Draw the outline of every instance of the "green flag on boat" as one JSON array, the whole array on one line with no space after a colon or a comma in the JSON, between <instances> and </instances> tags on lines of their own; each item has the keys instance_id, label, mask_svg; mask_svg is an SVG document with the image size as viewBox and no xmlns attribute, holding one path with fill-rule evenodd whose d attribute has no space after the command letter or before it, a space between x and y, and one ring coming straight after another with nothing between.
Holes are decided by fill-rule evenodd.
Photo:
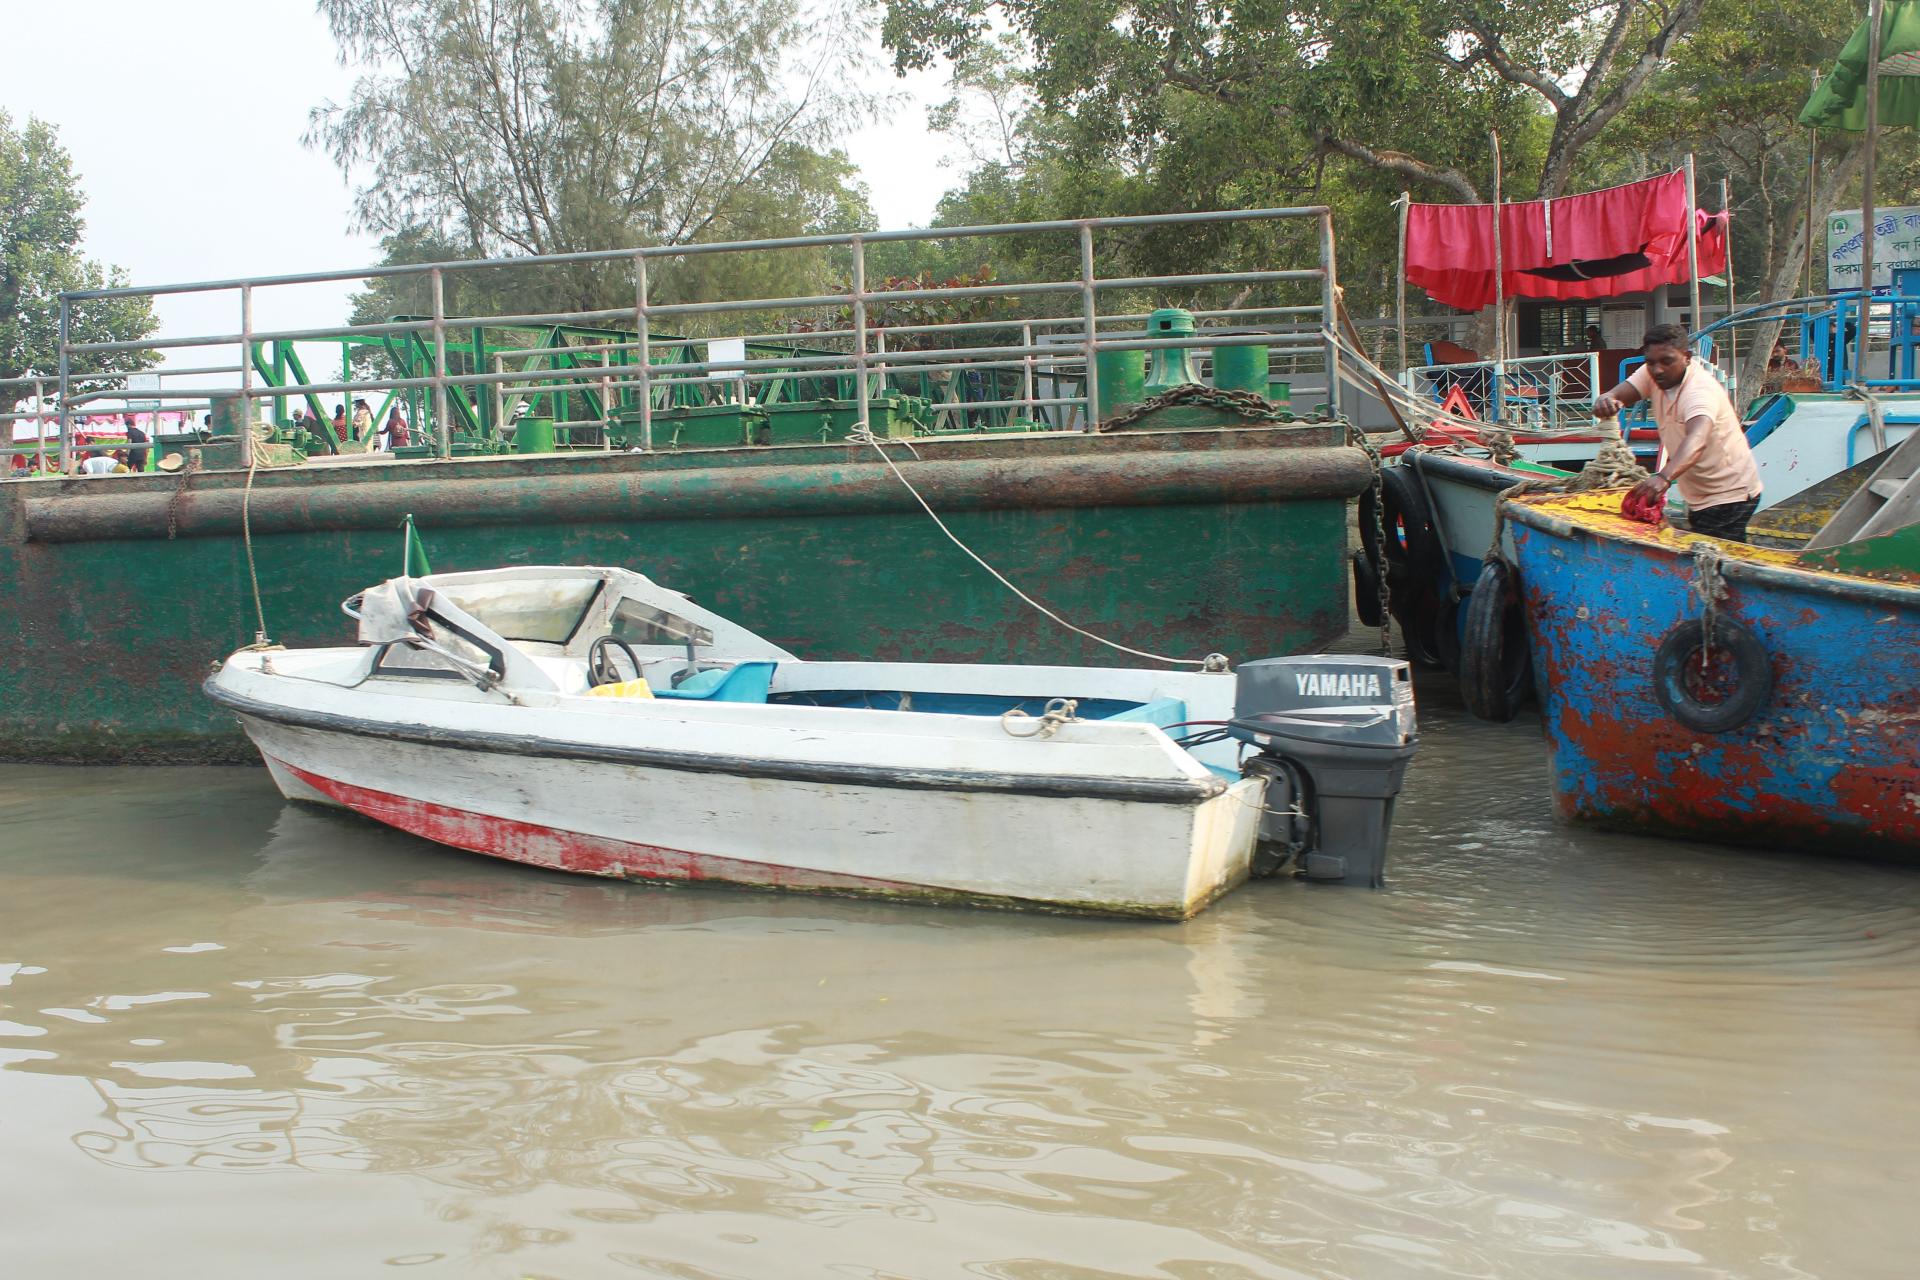
<instances>
[{"instance_id":1,"label":"green flag on boat","mask_svg":"<svg viewBox=\"0 0 1920 1280\"><path fill-rule=\"evenodd\" d=\"M1920 127L1920 0L1887 0L1882 15L1878 94L1878 122L1881 127ZM1866 130L1865 89L1870 38L1868 22L1863 20L1851 35L1832 70L1813 91L1798 118L1801 125L1855 132Z\"/></svg>"},{"instance_id":2,"label":"green flag on boat","mask_svg":"<svg viewBox=\"0 0 1920 1280\"><path fill-rule=\"evenodd\" d=\"M432 572L423 542L415 526L413 516L409 513L404 517L403 576L425 576Z\"/></svg>"}]
</instances>

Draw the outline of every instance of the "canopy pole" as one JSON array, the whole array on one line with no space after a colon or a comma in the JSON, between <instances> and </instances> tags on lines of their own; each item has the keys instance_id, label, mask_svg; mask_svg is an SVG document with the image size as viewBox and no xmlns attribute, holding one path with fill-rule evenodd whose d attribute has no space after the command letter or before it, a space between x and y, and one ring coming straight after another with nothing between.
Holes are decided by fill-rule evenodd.
<instances>
[{"instance_id":1,"label":"canopy pole","mask_svg":"<svg viewBox=\"0 0 1920 1280\"><path fill-rule=\"evenodd\" d=\"M1860 313L1853 380L1858 383L1867 377L1870 339L1875 239L1876 136L1878 120L1879 65L1881 52L1882 0L1869 0L1869 39L1865 88L1865 119L1862 188L1862 275Z\"/></svg>"},{"instance_id":2,"label":"canopy pole","mask_svg":"<svg viewBox=\"0 0 1920 1280\"><path fill-rule=\"evenodd\" d=\"M1725 246L1724 272L1727 292L1727 313L1730 317L1737 309L1731 230L1730 201L1730 180L1724 176L1720 183L1720 208ZM1736 395L1738 391L1739 364L1737 346L1737 326L1730 325L1726 331L1729 378Z\"/></svg>"},{"instance_id":3,"label":"canopy pole","mask_svg":"<svg viewBox=\"0 0 1920 1280\"><path fill-rule=\"evenodd\" d=\"M1689 152L1684 163L1687 211L1687 246L1690 308L1689 327L1695 334L1705 327L1701 313L1701 298L1698 253L1698 206L1696 182L1695 156Z\"/></svg>"},{"instance_id":4,"label":"canopy pole","mask_svg":"<svg viewBox=\"0 0 1920 1280\"><path fill-rule=\"evenodd\" d=\"M1806 236L1804 262L1803 296L1812 296L1814 292L1814 256L1815 217L1819 218L1823 226L1825 222L1825 212L1815 208L1817 185L1818 161L1818 127L1810 127L1807 178ZM1812 93L1817 94L1821 79L1818 69L1812 73Z\"/></svg>"},{"instance_id":5,"label":"canopy pole","mask_svg":"<svg viewBox=\"0 0 1920 1280\"><path fill-rule=\"evenodd\" d=\"M1502 162L1500 142L1497 131L1489 131L1493 164L1492 181L1493 202L1491 208L1495 295L1495 372L1492 400L1492 417L1497 422L1501 417L1506 351L1506 323L1501 215L1502 195Z\"/></svg>"},{"instance_id":6,"label":"canopy pole","mask_svg":"<svg viewBox=\"0 0 1920 1280\"><path fill-rule=\"evenodd\" d=\"M1410 191L1403 191L1399 200L1398 272L1396 290L1396 328L1398 336L1399 373L1404 377L1408 368L1408 350L1406 304L1406 272L1407 242L1410 206Z\"/></svg>"}]
</instances>

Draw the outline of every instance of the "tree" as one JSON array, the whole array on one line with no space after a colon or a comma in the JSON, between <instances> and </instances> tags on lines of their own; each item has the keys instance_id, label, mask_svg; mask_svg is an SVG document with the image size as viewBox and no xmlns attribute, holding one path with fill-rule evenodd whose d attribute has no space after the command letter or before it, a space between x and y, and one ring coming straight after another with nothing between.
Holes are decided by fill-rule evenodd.
<instances>
[{"instance_id":1,"label":"tree","mask_svg":"<svg viewBox=\"0 0 1920 1280\"><path fill-rule=\"evenodd\" d=\"M1188 99L1225 107L1247 140L1284 128L1300 162L1332 156L1473 202L1486 190L1485 129L1498 126L1515 141L1514 194L1558 196L1576 175L1582 154L1647 81L1694 22L1707 0L1527 0L1498 4L1478 0L1315 0L1281 5L1268 0L1022 0L888 0L883 36L901 69L962 56L1003 20L1027 36L1036 58L1033 85L1042 104L1103 124L1110 140L1141 152L1178 137Z\"/></svg>"},{"instance_id":2,"label":"tree","mask_svg":"<svg viewBox=\"0 0 1920 1280\"><path fill-rule=\"evenodd\" d=\"M853 45L837 38L839 14L803 21L791 0L320 0L345 62L368 66L347 104L313 111L307 141L325 149L344 171L369 173L355 200L359 224L396 242L478 258L561 253L766 235L769 222L799 232L864 212L846 164L823 148L870 105L865 96L841 89ZM591 309L632 302L630 267L581 264L509 277L517 310ZM769 210L771 190L782 192L779 210Z\"/></svg>"},{"instance_id":3,"label":"tree","mask_svg":"<svg viewBox=\"0 0 1920 1280\"><path fill-rule=\"evenodd\" d=\"M84 232L83 199L69 153L60 145L55 127L30 116L24 128L16 129L7 113L0 112L0 380L58 374L60 292L125 285L125 273L86 258L79 251ZM138 340L152 334L158 325L149 298L135 297L78 301L71 305L68 337L76 343ZM87 388L102 389L120 385L112 376L149 367L158 359L152 351L77 354L72 361L72 374L95 377ZM11 402L27 393L17 385L0 392L0 401Z\"/></svg>"}]
</instances>

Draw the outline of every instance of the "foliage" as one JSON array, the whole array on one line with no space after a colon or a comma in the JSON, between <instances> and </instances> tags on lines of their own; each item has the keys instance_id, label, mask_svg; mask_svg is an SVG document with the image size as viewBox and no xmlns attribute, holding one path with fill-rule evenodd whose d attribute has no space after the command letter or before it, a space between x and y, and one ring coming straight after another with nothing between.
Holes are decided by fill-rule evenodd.
<instances>
[{"instance_id":1,"label":"foliage","mask_svg":"<svg viewBox=\"0 0 1920 1280\"><path fill-rule=\"evenodd\" d=\"M808 232L862 222L866 207L845 158L824 148L872 104L843 88L852 45L837 37L842 16L829 13L804 21L792 0L321 0L344 61L367 67L347 104L316 109L307 135L346 171L371 174L355 200L360 225L385 235L391 261L564 253ZM467 273L463 285L469 314L486 298L512 298L511 311L576 310L632 304L629 263ZM361 311L418 300L417 285L377 286L359 304ZM706 266L663 271L659 296L673 297L676 277L701 278Z\"/></svg>"},{"instance_id":2,"label":"foliage","mask_svg":"<svg viewBox=\"0 0 1920 1280\"><path fill-rule=\"evenodd\" d=\"M1030 84L1044 108L1072 118L1085 144L1118 149L1125 168L1147 172L1161 165L1160 153L1198 136L1235 140L1300 181L1331 156L1474 201L1487 189L1486 129L1498 128L1509 141L1514 195L1558 194L1576 174L1581 154L1654 72L1672 45L1694 23L1705 0L1523 0L1495 5L1479 0L1312 0L1282 5L1269 0L1020 0L888 0L883 36L901 69L967 55L1002 21L1025 36L1035 57Z\"/></svg>"},{"instance_id":3,"label":"foliage","mask_svg":"<svg viewBox=\"0 0 1920 1280\"><path fill-rule=\"evenodd\" d=\"M888 329L1002 321L1017 315L1013 298L1003 295L936 296L870 301L865 309L869 327ZM867 280L868 290L875 292L935 291L987 288L996 282L993 268L983 265L972 272L941 279L926 271ZM891 351L926 350L985 344L982 334L922 333L889 333L886 348ZM800 319L789 324L789 332L800 334L852 328L852 308L840 306L815 319ZM833 286L842 293L851 289L848 280ZM1019 335L1015 324L1010 336Z\"/></svg>"},{"instance_id":4,"label":"foliage","mask_svg":"<svg viewBox=\"0 0 1920 1280\"><path fill-rule=\"evenodd\" d=\"M0 379L56 375L58 368L60 292L125 285L124 273L85 258L79 250L84 231L83 198L72 163L53 126L30 116L24 128L16 128L7 114L0 111ZM77 343L139 340L151 334L159 325L147 298L114 298L75 301L70 314L70 339ZM72 361L73 374L119 374L149 367L157 360L153 352L82 353ZM9 401L24 394L23 388L11 387L0 398ZM117 378L88 383L94 389L120 385Z\"/></svg>"}]
</instances>

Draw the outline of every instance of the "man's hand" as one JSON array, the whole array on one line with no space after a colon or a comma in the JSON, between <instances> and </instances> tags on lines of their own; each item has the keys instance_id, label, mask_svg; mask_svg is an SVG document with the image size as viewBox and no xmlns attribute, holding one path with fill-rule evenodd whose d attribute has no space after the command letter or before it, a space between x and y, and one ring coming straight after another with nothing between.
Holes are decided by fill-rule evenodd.
<instances>
[{"instance_id":1,"label":"man's hand","mask_svg":"<svg viewBox=\"0 0 1920 1280\"><path fill-rule=\"evenodd\" d=\"M1593 403L1593 416L1598 419L1610 419L1618 415L1625 406L1611 394L1602 394Z\"/></svg>"},{"instance_id":2,"label":"man's hand","mask_svg":"<svg viewBox=\"0 0 1920 1280\"><path fill-rule=\"evenodd\" d=\"M1670 487L1670 482L1660 475L1655 474L1640 482L1631 491L1629 497L1642 504L1650 504L1663 497Z\"/></svg>"}]
</instances>

